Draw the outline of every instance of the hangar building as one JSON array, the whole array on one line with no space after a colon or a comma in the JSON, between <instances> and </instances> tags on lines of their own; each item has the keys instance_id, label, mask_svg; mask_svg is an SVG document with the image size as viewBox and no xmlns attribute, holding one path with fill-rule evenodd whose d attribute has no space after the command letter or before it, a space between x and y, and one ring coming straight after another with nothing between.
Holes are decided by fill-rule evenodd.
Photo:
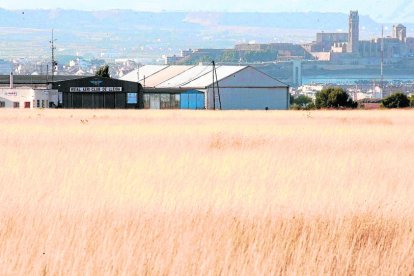
<instances>
[{"instance_id":1,"label":"hangar building","mask_svg":"<svg viewBox=\"0 0 414 276\"><path fill-rule=\"evenodd\" d=\"M285 110L289 109L289 86L274 78L250 66L216 66L214 71L214 66L199 65L195 66L157 65L146 65L124 76L122 80L133 82L139 82L143 88L143 107L149 109L214 109L220 107L224 110Z\"/></svg>"},{"instance_id":2,"label":"hangar building","mask_svg":"<svg viewBox=\"0 0 414 276\"><path fill-rule=\"evenodd\" d=\"M62 93L63 101L63 108L83 109L134 109L143 108L142 95L142 88L138 83L108 78L94 77L88 77L62 81L53 82L53 89L55 89Z\"/></svg>"}]
</instances>

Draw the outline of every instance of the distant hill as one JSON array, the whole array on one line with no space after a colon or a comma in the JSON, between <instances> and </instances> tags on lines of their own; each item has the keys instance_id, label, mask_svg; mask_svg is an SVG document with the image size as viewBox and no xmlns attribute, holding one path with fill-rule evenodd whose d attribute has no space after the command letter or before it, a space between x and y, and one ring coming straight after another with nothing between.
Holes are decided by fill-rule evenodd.
<instances>
[{"instance_id":1,"label":"distant hill","mask_svg":"<svg viewBox=\"0 0 414 276\"><path fill-rule=\"evenodd\" d=\"M142 56L155 57L162 53L176 53L179 49L194 48L232 48L236 43L249 41L264 42L295 42L302 43L312 41L317 31L346 31L348 27L348 15L340 13L229 13L195 12L168 12L156 13L127 10L92 11L62 10L20 10L12 11L0 9L0 34L2 38L0 42L0 57L47 55L48 51L51 29L55 29L59 54L101 55L105 53L114 57L133 56ZM361 36L368 38L380 33L381 26L369 17L361 16ZM413 25L407 27L414 29Z\"/></svg>"},{"instance_id":2,"label":"distant hill","mask_svg":"<svg viewBox=\"0 0 414 276\"><path fill-rule=\"evenodd\" d=\"M171 12L155 13L126 10L92 11L94 12L71 10L22 10L12 11L0 9L0 27L39 28L71 28L77 30L86 28L92 30L101 30L105 28L110 30L128 28L138 28L144 26L152 27L185 28L192 29L192 25L211 26L233 26L256 27L284 28L295 29L317 29L330 31L347 27L348 14L339 13L318 13L314 12L304 13L223 13L201 12ZM368 17L362 17L361 20L366 28L375 28L378 24Z\"/></svg>"}]
</instances>

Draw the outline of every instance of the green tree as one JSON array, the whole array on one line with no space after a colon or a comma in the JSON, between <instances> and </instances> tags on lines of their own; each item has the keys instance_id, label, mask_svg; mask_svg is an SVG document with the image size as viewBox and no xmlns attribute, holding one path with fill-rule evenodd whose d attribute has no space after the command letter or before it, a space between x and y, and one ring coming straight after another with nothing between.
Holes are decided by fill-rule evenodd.
<instances>
[{"instance_id":1,"label":"green tree","mask_svg":"<svg viewBox=\"0 0 414 276\"><path fill-rule=\"evenodd\" d=\"M109 66L107 65L105 65L101 67L96 71L95 76L100 77L106 78L110 78L109 70Z\"/></svg>"},{"instance_id":2,"label":"green tree","mask_svg":"<svg viewBox=\"0 0 414 276\"><path fill-rule=\"evenodd\" d=\"M410 105L410 101L406 95L402 93L398 92L397 92L385 98L382 102L382 106L386 108L402 108L409 107Z\"/></svg>"},{"instance_id":3,"label":"green tree","mask_svg":"<svg viewBox=\"0 0 414 276\"><path fill-rule=\"evenodd\" d=\"M298 96L295 100L294 98L294 103L302 107L306 107L311 104L313 103L313 102L312 98L309 97L305 95L302 95Z\"/></svg>"},{"instance_id":4,"label":"green tree","mask_svg":"<svg viewBox=\"0 0 414 276\"><path fill-rule=\"evenodd\" d=\"M410 103L410 107L413 107L414 109L414 94L410 96L409 99Z\"/></svg>"},{"instance_id":5,"label":"green tree","mask_svg":"<svg viewBox=\"0 0 414 276\"><path fill-rule=\"evenodd\" d=\"M305 95L300 95L296 98L295 98L291 95L290 96L291 109L294 110L310 110L315 109L315 105L312 99L312 98L309 97Z\"/></svg>"},{"instance_id":6,"label":"green tree","mask_svg":"<svg viewBox=\"0 0 414 276\"><path fill-rule=\"evenodd\" d=\"M316 94L315 105L317 109L326 108L357 108L357 103L353 101L349 95L344 89L337 87L330 87L325 89L324 89Z\"/></svg>"},{"instance_id":7,"label":"green tree","mask_svg":"<svg viewBox=\"0 0 414 276\"><path fill-rule=\"evenodd\" d=\"M295 103L295 101L294 103L295 99L293 95L289 93L290 99L290 105L296 104Z\"/></svg>"}]
</instances>

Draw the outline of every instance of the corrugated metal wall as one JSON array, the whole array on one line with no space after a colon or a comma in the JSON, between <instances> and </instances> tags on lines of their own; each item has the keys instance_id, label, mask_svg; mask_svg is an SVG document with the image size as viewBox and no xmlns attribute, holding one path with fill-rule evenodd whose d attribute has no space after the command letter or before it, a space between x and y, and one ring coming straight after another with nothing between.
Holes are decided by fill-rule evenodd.
<instances>
[{"instance_id":1,"label":"corrugated metal wall","mask_svg":"<svg viewBox=\"0 0 414 276\"><path fill-rule=\"evenodd\" d=\"M180 101L180 108L183 109L190 109L194 110L205 109L205 97L204 93L196 90L192 90L182 93L181 92Z\"/></svg>"},{"instance_id":2,"label":"corrugated metal wall","mask_svg":"<svg viewBox=\"0 0 414 276\"><path fill-rule=\"evenodd\" d=\"M289 107L289 102L288 88L221 88L220 93L223 110L265 110L266 108L270 110L287 110ZM209 109L213 109L213 89L208 89L208 105ZM220 107L217 95L217 88L216 90L216 108Z\"/></svg>"}]
</instances>

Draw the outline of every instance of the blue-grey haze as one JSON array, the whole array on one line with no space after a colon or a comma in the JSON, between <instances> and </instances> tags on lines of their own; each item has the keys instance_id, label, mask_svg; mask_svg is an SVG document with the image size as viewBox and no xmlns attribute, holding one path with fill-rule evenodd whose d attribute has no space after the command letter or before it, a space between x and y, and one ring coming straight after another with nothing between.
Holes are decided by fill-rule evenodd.
<instances>
[{"instance_id":1,"label":"blue-grey haze","mask_svg":"<svg viewBox=\"0 0 414 276\"><path fill-rule=\"evenodd\" d=\"M309 11L328 12L337 12L346 13L352 9L358 9L361 14L368 15L375 20L391 22L397 21L410 22L414 22L414 1L410 0L396 0L392 1L380 0L341 0L337 1L315 0L261 0L251 1L229 0L211 0L207 1L201 0L149 0L139 1L121 0L113 1L91 0L86 1L82 0L73 0L69 1L65 0L0 0L0 7L8 9L53 9L57 8L66 9L98 10L113 9L130 9L144 11L198 11L259 12L305 12Z\"/></svg>"}]
</instances>

